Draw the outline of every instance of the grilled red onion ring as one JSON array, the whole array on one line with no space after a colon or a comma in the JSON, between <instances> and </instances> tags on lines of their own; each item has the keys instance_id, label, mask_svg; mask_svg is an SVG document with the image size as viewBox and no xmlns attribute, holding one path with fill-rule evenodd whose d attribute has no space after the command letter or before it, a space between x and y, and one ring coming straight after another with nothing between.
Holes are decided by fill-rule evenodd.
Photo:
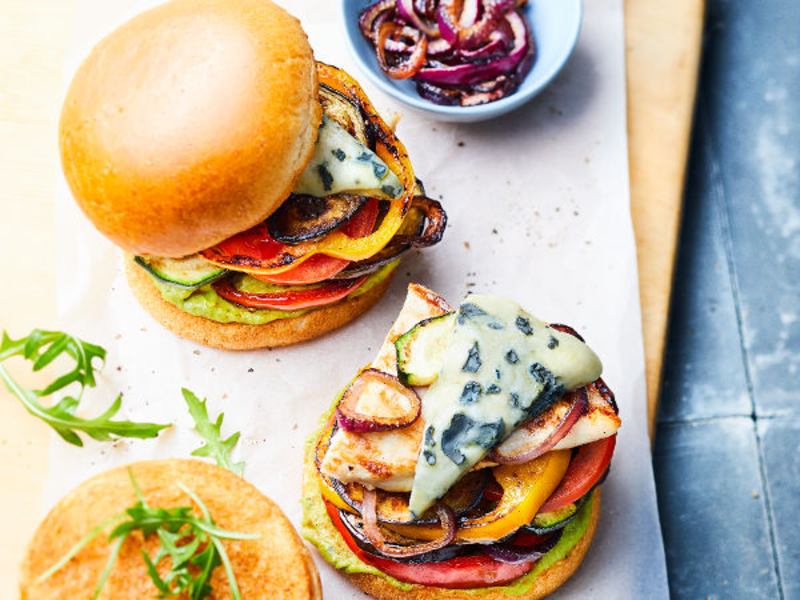
<instances>
[{"instance_id":1,"label":"grilled red onion ring","mask_svg":"<svg viewBox=\"0 0 800 600\"><path fill-rule=\"evenodd\" d=\"M423 212L426 221L425 228L421 234L417 235L409 235L399 234L394 237L391 243L408 244L415 247L428 247L437 244L441 239L444 233L447 222L447 216L439 202L430 198L423 196L417 196L412 200L411 209L417 209Z\"/></svg>"},{"instance_id":2,"label":"grilled red onion ring","mask_svg":"<svg viewBox=\"0 0 800 600\"><path fill-rule=\"evenodd\" d=\"M534 45L527 22L518 9L525 0L381 0L363 11L358 21L363 34L373 45L379 65L388 76L395 79L415 79L420 96L437 104L471 106L498 100L514 92L531 67L534 55Z\"/></svg>"},{"instance_id":3,"label":"grilled red onion ring","mask_svg":"<svg viewBox=\"0 0 800 600\"><path fill-rule=\"evenodd\" d=\"M359 25L363 35L374 43L377 37L377 28L381 23L394 14L396 5L396 0L381 0L366 8L361 14L359 18Z\"/></svg>"},{"instance_id":4,"label":"grilled red onion ring","mask_svg":"<svg viewBox=\"0 0 800 600\"><path fill-rule=\"evenodd\" d=\"M436 84L453 85L473 84L492 79L508 74L516 69L530 51L529 36L528 28L524 18L515 12L509 12L504 16L513 33L513 48L506 56L484 64L465 63L452 66L447 65L427 67L420 69L416 76L417 80Z\"/></svg>"},{"instance_id":5,"label":"grilled red onion ring","mask_svg":"<svg viewBox=\"0 0 800 600\"><path fill-rule=\"evenodd\" d=\"M408 79L416 75L425 63L428 42L426 36L417 30L409 27L404 27L391 21L385 21L379 26L377 35L376 48L377 59L380 67L389 77L399 80ZM402 62L396 65L390 64L387 60L385 47L390 35L399 35L415 39L415 43L410 55Z\"/></svg>"},{"instance_id":6,"label":"grilled red onion ring","mask_svg":"<svg viewBox=\"0 0 800 600\"><path fill-rule=\"evenodd\" d=\"M522 546L511 544L506 544L498 543L486 545L483 549L484 553L497 560L508 563L516 564L536 561L542 557L554 547L561 538L562 531L560 530L552 535L545 541L534 546Z\"/></svg>"},{"instance_id":7,"label":"grilled red onion ring","mask_svg":"<svg viewBox=\"0 0 800 600\"><path fill-rule=\"evenodd\" d=\"M362 505L362 515L364 526L364 534L378 551L388 557L405 558L438 550L448 545L454 540L456 532L456 518L452 510L440 502L435 505L443 531L442 536L436 540L421 544L404 547L398 547L387 543L378 526L377 520L376 507L377 494L375 490L364 490Z\"/></svg>"},{"instance_id":8,"label":"grilled red onion ring","mask_svg":"<svg viewBox=\"0 0 800 600\"><path fill-rule=\"evenodd\" d=\"M542 443L532 448L525 448L521 451L510 454L502 454L499 447L494 449L487 458L492 461L502 464L521 464L532 460L548 452L566 436L584 412L589 402L585 387L575 391L578 397L558 425Z\"/></svg>"},{"instance_id":9,"label":"grilled red onion ring","mask_svg":"<svg viewBox=\"0 0 800 600\"><path fill-rule=\"evenodd\" d=\"M376 369L364 369L348 387L336 408L338 425L347 431L357 433L385 431L406 427L415 421L419 416L421 409L421 400L414 390L403 385L397 378ZM381 392L390 392L398 402L394 403L397 409L392 415L372 415L359 412L357 408L360 398L371 383L376 383L384 388Z\"/></svg>"},{"instance_id":10,"label":"grilled red onion ring","mask_svg":"<svg viewBox=\"0 0 800 600\"><path fill-rule=\"evenodd\" d=\"M429 24L417 14L414 4L414 0L396 0L396 7L399 13L425 35L431 38L438 38L440 35L437 24Z\"/></svg>"}]
</instances>

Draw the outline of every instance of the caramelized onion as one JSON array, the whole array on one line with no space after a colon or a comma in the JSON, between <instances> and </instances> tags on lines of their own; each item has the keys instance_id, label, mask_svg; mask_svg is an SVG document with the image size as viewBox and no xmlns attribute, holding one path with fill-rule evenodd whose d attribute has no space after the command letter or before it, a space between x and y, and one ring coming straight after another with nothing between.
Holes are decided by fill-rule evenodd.
<instances>
[{"instance_id":1,"label":"caramelized onion","mask_svg":"<svg viewBox=\"0 0 800 600\"><path fill-rule=\"evenodd\" d=\"M396 5L395 0L381 0L366 8L361 14L359 20L359 25L363 35L374 43L377 36L377 27L387 18L394 14L394 10Z\"/></svg>"},{"instance_id":2,"label":"caramelized onion","mask_svg":"<svg viewBox=\"0 0 800 600\"><path fill-rule=\"evenodd\" d=\"M547 540L534 546L523 546L511 544L505 544L499 543L486 545L482 550L488 555L497 560L508 563L517 564L536 561L542 557L554 547L561 538L562 531L558 531L556 534L549 536Z\"/></svg>"},{"instance_id":3,"label":"caramelized onion","mask_svg":"<svg viewBox=\"0 0 800 600\"><path fill-rule=\"evenodd\" d=\"M579 388L576 392L577 398L560 422L545 439L542 443L530 448L523 446L522 450L507 454L500 451L502 446L494 449L488 456L488 460L502 464L521 464L532 460L553 449L569 432L585 411L589 401L585 388Z\"/></svg>"},{"instance_id":4,"label":"caramelized onion","mask_svg":"<svg viewBox=\"0 0 800 600\"><path fill-rule=\"evenodd\" d=\"M428 24L418 15L414 6L414 0L396 0L396 6L399 13L410 22L420 31L427 36L431 38L439 38L439 30L437 24Z\"/></svg>"},{"instance_id":5,"label":"caramelized onion","mask_svg":"<svg viewBox=\"0 0 800 600\"><path fill-rule=\"evenodd\" d=\"M414 422L419 416L421 409L421 400L414 390L403 385L397 378L376 369L364 369L346 390L336 408L338 425L344 430L357 433L385 431L406 427ZM369 414L359 411L358 407L363 395L371 391L380 394L390 393L395 401L391 414L387 414L384 401L381 415ZM371 386L377 385L377 389Z\"/></svg>"},{"instance_id":6,"label":"caramelized onion","mask_svg":"<svg viewBox=\"0 0 800 600\"><path fill-rule=\"evenodd\" d=\"M362 33L373 45L380 68L392 79L415 79L418 93L424 98L439 104L470 106L495 101L513 93L532 65L535 49L529 26L519 7L525 3L512 0L427 0L422 3L416 0L382 0L361 12L359 23Z\"/></svg>"},{"instance_id":7,"label":"caramelized onion","mask_svg":"<svg viewBox=\"0 0 800 600\"><path fill-rule=\"evenodd\" d=\"M420 210L424 215L426 222L424 230L418 235L409 235L397 234L391 243L404 244L408 244L415 247L428 247L437 244L441 239L444 233L447 222L447 216L439 202L430 198L423 196L417 196L412 200L411 208Z\"/></svg>"},{"instance_id":8,"label":"caramelized onion","mask_svg":"<svg viewBox=\"0 0 800 600\"><path fill-rule=\"evenodd\" d=\"M380 67L389 77L399 80L408 79L416 75L425 63L427 48L427 37L419 31L409 27L404 27L393 22L387 21L379 25L376 46L377 59ZM387 60L385 47L390 35L399 35L413 38L415 43L410 55L398 64L390 64Z\"/></svg>"},{"instance_id":9,"label":"caramelized onion","mask_svg":"<svg viewBox=\"0 0 800 600\"><path fill-rule=\"evenodd\" d=\"M388 544L377 523L376 505L377 495L375 489L369 490L365 489L362 504L362 514L365 535L378 551L388 557L406 558L438 550L450 544L454 540L456 531L456 518L451 508L441 503L437 503L435 507L443 530L442 536L433 541L412 546L400 547Z\"/></svg>"}]
</instances>

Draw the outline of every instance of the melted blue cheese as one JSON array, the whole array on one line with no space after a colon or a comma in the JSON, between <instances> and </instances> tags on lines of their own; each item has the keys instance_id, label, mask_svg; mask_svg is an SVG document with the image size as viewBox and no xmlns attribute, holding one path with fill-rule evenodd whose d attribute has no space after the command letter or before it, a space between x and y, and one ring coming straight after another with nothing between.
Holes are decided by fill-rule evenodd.
<instances>
[{"instance_id":1,"label":"melted blue cheese","mask_svg":"<svg viewBox=\"0 0 800 600\"><path fill-rule=\"evenodd\" d=\"M428 390L423 401L422 414L426 427L412 485L410 508L413 515L421 515L459 479L525 421L543 412L566 392L594 381L603 371L597 355L584 343L572 336L547 327L545 323L528 314L513 302L496 296L471 295L458 309L438 377Z\"/></svg>"},{"instance_id":2,"label":"melted blue cheese","mask_svg":"<svg viewBox=\"0 0 800 600\"><path fill-rule=\"evenodd\" d=\"M400 181L381 158L355 138L339 124L327 116L323 116L313 158L300 177L294 193L322 197L342 193L359 193L372 196L394 198L399 197L404 190Z\"/></svg>"}]
</instances>

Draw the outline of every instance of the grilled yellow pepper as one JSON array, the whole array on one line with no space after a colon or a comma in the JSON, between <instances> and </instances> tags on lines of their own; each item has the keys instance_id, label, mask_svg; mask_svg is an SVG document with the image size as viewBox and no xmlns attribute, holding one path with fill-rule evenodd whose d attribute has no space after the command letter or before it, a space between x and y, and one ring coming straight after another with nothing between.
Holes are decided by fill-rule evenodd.
<instances>
[{"instance_id":1,"label":"grilled yellow pepper","mask_svg":"<svg viewBox=\"0 0 800 600\"><path fill-rule=\"evenodd\" d=\"M462 521L456 533L455 542L492 542L503 538L532 521L539 509L555 490L565 475L570 461L571 453L568 449L550 452L532 461L517 465L502 465L494 468L493 473L503 492L501 500L493 510L479 517ZM411 525L385 524L386 527L402 535L421 540L433 540L441 537L441 529L435 525Z\"/></svg>"}]
</instances>

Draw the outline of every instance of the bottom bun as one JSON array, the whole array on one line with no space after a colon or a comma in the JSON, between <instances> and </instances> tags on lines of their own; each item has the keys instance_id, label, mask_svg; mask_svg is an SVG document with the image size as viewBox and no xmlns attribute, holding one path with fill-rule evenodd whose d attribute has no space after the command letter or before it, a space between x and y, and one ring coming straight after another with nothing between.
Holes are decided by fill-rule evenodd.
<instances>
[{"instance_id":1,"label":"bottom bun","mask_svg":"<svg viewBox=\"0 0 800 600\"><path fill-rule=\"evenodd\" d=\"M262 325L252 325L237 323L222 323L190 314L164 300L148 274L132 260L131 256L126 255L125 260L127 278L134 296L156 321L177 335L207 346L228 350L247 350L290 345L315 338L344 325L364 313L379 300L391 282L392 274L373 288L358 297L341 301L331 305L312 310L300 316L278 320Z\"/></svg>"},{"instance_id":2,"label":"bottom bun","mask_svg":"<svg viewBox=\"0 0 800 600\"><path fill-rule=\"evenodd\" d=\"M346 575L353 583L367 593L379 599L394 600L400 599L429 600L443 598L454 599L508 600L515 597L522 597L528 600L536 600L544 597L553 592L573 575L580 565L590 546L596 530L600 512L600 491L598 487L594 493L590 523L584 535L562 560L557 562L537 575L528 591L521 596L511 596L502 592L502 588L492 588L477 596L473 594L464 594L457 590L426 586L416 586L407 590L400 590L382 577L366 573L355 573Z\"/></svg>"},{"instance_id":3,"label":"bottom bun","mask_svg":"<svg viewBox=\"0 0 800 600\"><path fill-rule=\"evenodd\" d=\"M84 482L63 498L49 513L38 529L29 545L22 567L20 586L22 599L40 599L91 598L111 552L106 535L98 535L62 568L42 583L36 584L37 578L59 560L90 530L111 517L133 506L137 501L128 473L129 467L150 506L163 508L192 505L191 500L176 484L180 482L200 497L218 526L227 530L261 535L258 539L224 542L242 598L322 598L319 576L309 553L288 520L278 507L253 486L231 472L201 461L172 459L139 462L109 470ZM141 552L144 548L153 557L158 544L156 535L145 541L137 532L124 543L100 597L121 600L157 597L158 592L147 573ZM231 598L224 568L218 567L213 573L211 599Z\"/></svg>"}]
</instances>

